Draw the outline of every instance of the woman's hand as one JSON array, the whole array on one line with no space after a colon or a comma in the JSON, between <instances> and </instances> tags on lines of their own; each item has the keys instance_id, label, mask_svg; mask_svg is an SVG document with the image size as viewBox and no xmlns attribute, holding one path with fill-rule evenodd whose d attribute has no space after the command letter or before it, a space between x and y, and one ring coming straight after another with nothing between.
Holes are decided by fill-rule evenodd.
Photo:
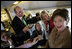
<instances>
[{"instance_id":1,"label":"woman's hand","mask_svg":"<svg viewBox=\"0 0 72 49\"><path fill-rule=\"evenodd\" d=\"M33 39L36 41L41 37L39 36L38 36Z\"/></svg>"},{"instance_id":2,"label":"woman's hand","mask_svg":"<svg viewBox=\"0 0 72 49\"><path fill-rule=\"evenodd\" d=\"M31 43L30 39L28 39L24 42L27 43Z\"/></svg>"}]
</instances>

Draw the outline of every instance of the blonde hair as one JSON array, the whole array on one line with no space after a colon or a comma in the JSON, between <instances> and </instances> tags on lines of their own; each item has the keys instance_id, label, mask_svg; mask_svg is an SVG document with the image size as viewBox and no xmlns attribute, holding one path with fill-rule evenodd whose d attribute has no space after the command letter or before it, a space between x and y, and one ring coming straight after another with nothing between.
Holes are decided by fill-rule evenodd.
<instances>
[{"instance_id":1,"label":"blonde hair","mask_svg":"<svg viewBox=\"0 0 72 49\"><path fill-rule=\"evenodd\" d=\"M46 11L42 11L41 14L41 19L43 20L42 16L45 14L47 14L49 16L47 12Z\"/></svg>"}]
</instances>

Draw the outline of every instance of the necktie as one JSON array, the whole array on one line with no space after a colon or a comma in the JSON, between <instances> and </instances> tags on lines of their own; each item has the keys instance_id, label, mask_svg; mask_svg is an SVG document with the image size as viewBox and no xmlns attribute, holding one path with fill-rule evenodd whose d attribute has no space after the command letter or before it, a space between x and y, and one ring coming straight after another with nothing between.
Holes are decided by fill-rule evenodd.
<instances>
[{"instance_id":1,"label":"necktie","mask_svg":"<svg viewBox=\"0 0 72 49\"><path fill-rule=\"evenodd\" d=\"M23 21L26 26L27 24L26 22L23 17L22 20Z\"/></svg>"}]
</instances>

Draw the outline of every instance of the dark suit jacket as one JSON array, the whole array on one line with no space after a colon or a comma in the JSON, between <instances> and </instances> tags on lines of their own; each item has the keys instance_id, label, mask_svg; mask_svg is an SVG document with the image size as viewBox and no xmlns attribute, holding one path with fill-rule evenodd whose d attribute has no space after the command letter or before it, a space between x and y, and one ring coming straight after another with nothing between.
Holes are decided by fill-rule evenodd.
<instances>
[{"instance_id":1,"label":"dark suit jacket","mask_svg":"<svg viewBox=\"0 0 72 49\"><path fill-rule=\"evenodd\" d=\"M30 36L28 34L23 32L23 28L26 26L16 15L12 22L12 26L16 34L17 38L21 41L22 40L23 41L27 40L27 36Z\"/></svg>"},{"instance_id":2,"label":"dark suit jacket","mask_svg":"<svg viewBox=\"0 0 72 49\"><path fill-rule=\"evenodd\" d=\"M16 15L12 22L12 26L14 30L16 33L16 34L20 34L24 32L22 31L25 26L25 25Z\"/></svg>"}]
</instances>

